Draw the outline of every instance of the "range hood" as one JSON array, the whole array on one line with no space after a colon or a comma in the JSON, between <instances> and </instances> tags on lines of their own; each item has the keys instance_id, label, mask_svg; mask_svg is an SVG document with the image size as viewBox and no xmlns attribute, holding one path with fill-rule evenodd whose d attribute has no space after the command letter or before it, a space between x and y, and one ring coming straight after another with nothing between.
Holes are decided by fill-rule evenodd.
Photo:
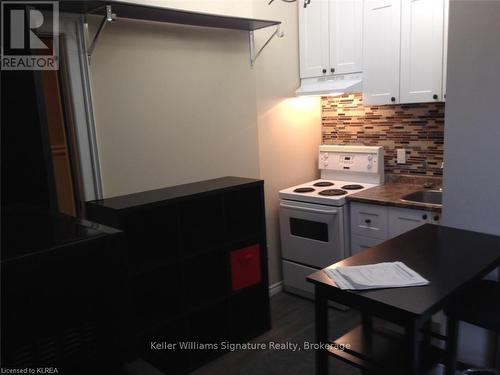
<instances>
[{"instance_id":1,"label":"range hood","mask_svg":"<svg viewBox=\"0 0 500 375\"><path fill-rule=\"evenodd\" d=\"M314 78L301 79L301 86L296 91L296 96L338 96L347 93L357 93L362 92L362 76L361 73L351 74Z\"/></svg>"}]
</instances>

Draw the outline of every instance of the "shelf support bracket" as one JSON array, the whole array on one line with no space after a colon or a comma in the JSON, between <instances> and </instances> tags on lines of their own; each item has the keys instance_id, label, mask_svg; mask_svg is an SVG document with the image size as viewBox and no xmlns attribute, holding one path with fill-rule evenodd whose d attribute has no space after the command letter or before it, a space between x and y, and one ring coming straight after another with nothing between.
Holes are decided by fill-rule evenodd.
<instances>
[{"instance_id":1,"label":"shelf support bracket","mask_svg":"<svg viewBox=\"0 0 500 375\"><path fill-rule=\"evenodd\" d=\"M86 48L88 57L90 61L90 59L95 48L97 41L101 34L106 24L110 22L114 22L116 19L116 14L112 12L112 8L111 5L106 5L106 13L101 21L96 33L92 41L90 42L88 27L88 23L86 20L84 24L84 29L86 33Z\"/></svg>"},{"instance_id":2,"label":"shelf support bracket","mask_svg":"<svg viewBox=\"0 0 500 375\"><path fill-rule=\"evenodd\" d=\"M271 41L274 37L282 38L284 35L283 31L281 31L280 26L282 25L277 25L276 29L270 36L258 51L256 51L254 35L254 31L249 31L249 49L251 66L253 67L257 59L265 48Z\"/></svg>"}]
</instances>

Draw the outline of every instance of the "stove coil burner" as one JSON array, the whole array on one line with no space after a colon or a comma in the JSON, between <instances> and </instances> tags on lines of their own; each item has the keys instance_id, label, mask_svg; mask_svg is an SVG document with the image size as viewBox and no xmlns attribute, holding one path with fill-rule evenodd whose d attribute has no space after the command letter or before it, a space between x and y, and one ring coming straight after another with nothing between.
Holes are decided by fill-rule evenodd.
<instances>
[{"instance_id":1,"label":"stove coil burner","mask_svg":"<svg viewBox=\"0 0 500 375\"><path fill-rule=\"evenodd\" d=\"M358 184L348 184L350 185L346 185L342 186L342 189L351 190L358 190L363 188L363 186Z\"/></svg>"},{"instance_id":2,"label":"stove coil burner","mask_svg":"<svg viewBox=\"0 0 500 375\"><path fill-rule=\"evenodd\" d=\"M333 186L334 184L334 183L326 181L321 181L316 183L312 186L320 187L324 187Z\"/></svg>"},{"instance_id":3,"label":"stove coil burner","mask_svg":"<svg viewBox=\"0 0 500 375\"><path fill-rule=\"evenodd\" d=\"M319 195L328 196L338 196L347 194L348 192L344 190L338 189L327 189L319 192Z\"/></svg>"},{"instance_id":4,"label":"stove coil burner","mask_svg":"<svg viewBox=\"0 0 500 375\"><path fill-rule=\"evenodd\" d=\"M294 190L294 192L299 193L303 193L314 192L315 190L314 188L308 187L304 187L302 188L298 188Z\"/></svg>"}]
</instances>

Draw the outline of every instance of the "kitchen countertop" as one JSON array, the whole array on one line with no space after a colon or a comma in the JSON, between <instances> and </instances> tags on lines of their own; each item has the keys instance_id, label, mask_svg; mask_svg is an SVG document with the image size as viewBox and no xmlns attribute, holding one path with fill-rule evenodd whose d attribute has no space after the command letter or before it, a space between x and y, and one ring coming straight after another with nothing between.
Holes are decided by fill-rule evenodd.
<instances>
[{"instance_id":1,"label":"kitchen countertop","mask_svg":"<svg viewBox=\"0 0 500 375\"><path fill-rule=\"evenodd\" d=\"M406 208L423 209L436 212L441 212L442 208L427 204L402 201L401 198L406 195L420 190L425 189L422 184L400 183L386 183L388 184L377 186L348 196L346 200L357 202L400 207Z\"/></svg>"}]
</instances>

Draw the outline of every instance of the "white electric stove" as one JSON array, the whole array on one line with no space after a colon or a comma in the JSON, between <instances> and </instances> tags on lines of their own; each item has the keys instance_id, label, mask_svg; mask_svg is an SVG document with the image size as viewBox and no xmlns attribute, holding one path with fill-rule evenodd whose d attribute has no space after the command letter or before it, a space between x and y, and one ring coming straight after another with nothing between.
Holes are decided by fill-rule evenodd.
<instances>
[{"instance_id":1,"label":"white electric stove","mask_svg":"<svg viewBox=\"0 0 500 375\"><path fill-rule=\"evenodd\" d=\"M313 297L313 286L305 281L306 276L316 271L350 256L349 233L349 211L346 196L383 184L384 176L383 147L360 146L325 145L319 147L318 163L321 174L321 179L288 188L280 191L280 224L284 290L307 297Z\"/></svg>"},{"instance_id":2,"label":"white electric stove","mask_svg":"<svg viewBox=\"0 0 500 375\"><path fill-rule=\"evenodd\" d=\"M343 206L346 202L346 197L355 193L368 189L378 185L371 183L365 183L361 184L350 181L339 180L319 179L279 191L279 195L281 199L300 201L327 205L332 206Z\"/></svg>"}]
</instances>

